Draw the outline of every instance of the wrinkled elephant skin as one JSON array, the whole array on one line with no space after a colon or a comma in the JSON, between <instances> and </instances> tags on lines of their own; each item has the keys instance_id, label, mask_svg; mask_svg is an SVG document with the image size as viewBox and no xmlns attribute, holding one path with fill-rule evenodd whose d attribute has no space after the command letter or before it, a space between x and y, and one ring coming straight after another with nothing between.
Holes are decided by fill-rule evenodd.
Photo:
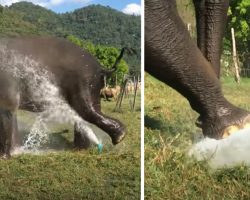
<instances>
[{"instance_id":1,"label":"wrinkled elephant skin","mask_svg":"<svg viewBox=\"0 0 250 200\"><path fill-rule=\"evenodd\" d=\"M249 125L250 119L250 113L234 106L225 99L222 93L219 78L219 64L221 48L221 43L223 32L226 16L228 4L228 0L194 0L196 8L196 10L203 9L200 13L196 14L197 18L201 17L197 27L198 29L198 43L199 49L190 36L184 24L178 14L175 0L145 0L145 70L158 79L176 90L187 98L193 110L199 113L199 125L202 129L204 135L210 137L220 139L232 133ZM203 14L205 9L209 10Z\"/></svg>"}]
</instances>

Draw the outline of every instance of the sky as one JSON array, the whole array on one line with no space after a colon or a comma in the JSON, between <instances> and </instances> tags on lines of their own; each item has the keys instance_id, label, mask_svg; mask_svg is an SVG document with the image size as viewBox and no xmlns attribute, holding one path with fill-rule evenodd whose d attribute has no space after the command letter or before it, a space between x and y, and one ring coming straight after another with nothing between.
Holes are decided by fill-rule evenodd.
<instances>
[{"instance_id":1,"label":"sky","mask_svg":"<svg viewBox=\"0 0 250 200\"><path fill-rule=\"evenodd\" d=\"M78 8L79 8L93 4L100 4L105 6L109 6L115 9L123 12L127 14L129 14L140 15L141 5L141 0L25 0L34 3L52 10L58 13L62 13L72 11ZM0 0L0 4L5 6L5 5L9 6L13 3L19 2L24 0Z\"/></svg>"}]
</instances>

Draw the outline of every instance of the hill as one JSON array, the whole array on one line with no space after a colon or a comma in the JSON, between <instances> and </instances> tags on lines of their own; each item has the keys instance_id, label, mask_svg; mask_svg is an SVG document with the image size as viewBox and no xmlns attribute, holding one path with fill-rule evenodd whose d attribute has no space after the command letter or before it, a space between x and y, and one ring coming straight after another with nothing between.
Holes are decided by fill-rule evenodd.
<instances>
[{"instance_id":1,"label":"hill","mask_svg":"<svg viewBox=\"0 0 250 200\"><path fill-rule=\"evenodd\" d=\"M11 6L0 9L0 36L25 35L50 35L60 37L65 37L68 35L73 35L81 39L90 41L94 43L119 48L126 46L134 48L138 51L138 56L130 60L130 64L139 65L140 59L140 17L127 15L111 8L98 5L93 5L75 10L75 11L62 14L58 14L52 11L37 5L35 5L29 2L19 2L11 5Z\"/></svg>"}]
</instances>

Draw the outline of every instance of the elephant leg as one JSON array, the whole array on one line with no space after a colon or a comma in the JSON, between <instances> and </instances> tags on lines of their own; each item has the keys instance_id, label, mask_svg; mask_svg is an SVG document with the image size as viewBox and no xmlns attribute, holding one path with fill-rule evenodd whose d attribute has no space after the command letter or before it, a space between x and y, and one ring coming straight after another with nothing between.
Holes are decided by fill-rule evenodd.
<instances>
[{"instance_id":1,"label":"elephant leg","mask_svg":"<svg viewBox=\"0 0 250 200\"><path fill-rule=\"evenodd\" d=\"M16 111L19 105L20 99L20 95L18 91L18 86L12 76L0 70L0 156L4 158L8 158L10 155L11 148L14 148L16 145L21 143L21 140L17 140L18 136L17 122L16 115Z\"/></svg>"},{"instance_id":2,"label":"elephant leg","mask_svg":"<svg viewBox=\"0 0 250 200\"><path fill-rule=\"evenodd\" d=\"M220 77L220 61L222 50L222 45L223 37L227 22L227 12L229 5L229 0L193 0L195 7L196 12L197 32L197 40L198 46L204 55L211 64L218 78Z\"/></svg>"},{"instance_id":3,"label":"elephant leg","mask_svg":"<svg viewBox=\"0 0 250 200\"><path fill-rule=\"evenodd\" d=\"M18 126L17 119L16 115L14 115L13 120L13 124L12 139L11 150L17 147L20 147L22 144L22 135L21 135L19 131L18 133Z\"/></svg>"},{"instance_id":4,"label":"elephant leg","mask_svg":"<svg viewBox=\"0 0 250 200\"><path fill-rule=\"evenodd\" d=\"M250 116L249 112L236 107L229 103L224 97L221 90L220 82L210 64L192 40L184 24L178 14L175 0L170 0L166 1L162 0L145 0L145 70L163 82L175 89L187 98L192 108L200 114L200 118L202 122L201 126L204 135L215 138L220 138L233 126L241 128L250 122Z\"/></svg>"},{"instance_id":5,"label":"elephant leg","mask_svg":"<svg viewBox=\"0 0 250 200\"><path fill-rule=\"evenodd\" d=\"M119 121L115 119L109 117L103 114L100 109L100 102L96 100L91 100L91 96L92 98L91 91L89 95L87 90L85 90L83 94L83 92L79 92L78 94L72 94L72 99L70 100L70 104L75 111L79 114L79 116L90 123L94 124L103 130L111 137L112 141L113 144L117 144L122 141L125 136L125 128L123 124Z\"/></svg>"},{"instance_id":6,"label":"elephant leg","mask_svg":"<svg viewBox=\"0 0 250 200\"><path fill-rule=\"evenodd\" d=\"M90 147L91 143L89 139L89 138L86 137L86 134L83 133L79 131L76 127L76 124L74 127L74 144L75 148L80 149L88 149Z\"/></svg>"},{"instance_id":7,"label":"elephant leg","mask_svg":"<svg viewBox=\"0 0 250 200\"><path fill-rule=\"evenodd\" d=\"M16 124L16 115L12 112L8 110L0 109L0 156L3 158L9 158L10 156L10 152L12 145L12 137L15 133L17 129Z\"/></svg>"},{"instance_id":8,"label":"elephant leg","mask_svg":"<svg viewBox=\"0 0 250 200\"><path fill-rule=\"evenodd\" d=\"M205 0L193 0L195 8L196 23L197 35L197 44L199 48L205 57L206 57L206 22L205 11L206 13L205 4Z\"/></svg>"}]
</instances>

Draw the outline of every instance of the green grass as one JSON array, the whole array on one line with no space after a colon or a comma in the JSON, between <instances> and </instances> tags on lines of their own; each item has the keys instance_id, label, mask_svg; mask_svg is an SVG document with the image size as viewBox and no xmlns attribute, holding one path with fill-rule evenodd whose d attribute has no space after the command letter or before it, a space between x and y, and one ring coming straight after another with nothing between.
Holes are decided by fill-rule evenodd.
<instances>
[{"instance_id":1,"label":"green grass","mask_svg":"<svg viewBox=\"0 0 250 200\"><path fill-rule=\"evenodd\" d=\"M145 78L145 199L155 200L164 199L179 200L188 199L192 200L199 199L212 199L219 200L223 199L227 200L232 199L250 199L250 169L244 165L229 169L212 170L205 161L201 162L194 161L187 156L187 152L192 143L193 139L201 134L201 131L195 127L194 123L198 116L190 107L187 101L175 91L150 76L146 73ZM222 78L223 90L227 98L232 102L237 105L250 110L250 100L249 96L250 86L250 79L242 79L242 82L238 85L234 82L232 78Z\"/></svg>"},{"instance_id":2,"label":"green grass","mask_svg":"<svg viewBox=\"0 0 250 200\"><path fill-rule=\"evenodd\" d=\"M53 153L48 153L40 155L33 155L29 154L21 155L17 155L8 160L0 160L0 199L3 200L31 200L35 199L44 200L69 200L92 199L96 200L101 199L140 199L140 98L138 98L135 112L130 112L128 100L125 100L121 112L113 112L115 102L102 102L104 112L108 115L121 120L127 127L127 135L123 142L116 146L112 146L109 140L105 140L104 151L100 155L95 147L88 150L76 151L72 150L72 138L73 140L72 126L53 125L53 133L49 134L52 141L47 145L60 150ZM34 116L21 111L19 113L19 121L22 125L32 123ZM69 129L68 133L62 132L63 129ZM24 127L23 132L28 131Z\"/></svg>"}]
</instances>

